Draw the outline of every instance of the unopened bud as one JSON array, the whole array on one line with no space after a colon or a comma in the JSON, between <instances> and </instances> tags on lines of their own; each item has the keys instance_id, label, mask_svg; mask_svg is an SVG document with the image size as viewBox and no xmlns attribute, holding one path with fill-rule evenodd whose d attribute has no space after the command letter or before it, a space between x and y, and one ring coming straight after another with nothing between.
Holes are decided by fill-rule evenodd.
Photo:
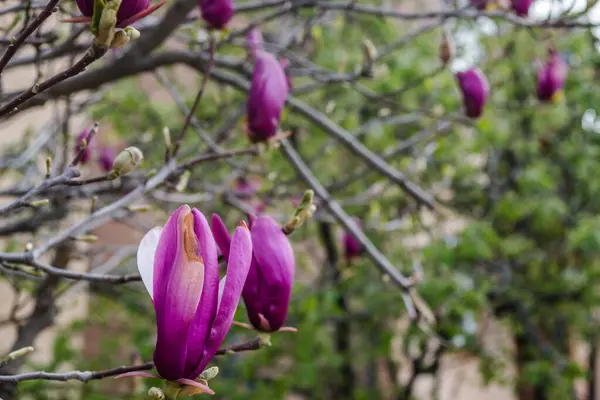
<instances>
[{"instance_id":1,"label":"unopened bud","mask_svg":"<svg viewBox=\"0 0 600 400\"><path fill-rule=\"evenodd\" d=\"M131 146L123 150L115 159L113 165L112 174L119 176L124 176L130 173L140 164L143 159L143 154L139 148Z\"/></svg>"},{"instance_id":2,"label":"unopened bud","mask_svg":"<svg viewBox=\"0 0 600 400\"><path fill-rule=\"evenodd\" d=\"M213 366L203 371L199 378L205 381L208 381L215 378L218 374L219 373L219 369L217 366Z\"/></svg>"},{"instance_id":3,"label":"unopened bud","mask_svg":"<svg viewBox=\"0 0 600 400\"><path fill-rule=\"evenodd\" d=\"M165 147L170 150L172 146L171 135L170 137L170 132L169 128L165 126L163 129L163 136Z\"/></svg>"},{"instance_id":4,"label":"unopened bud","mask_svg":"<svg viewBox=\"0 0 600 400\"><path fill-rule=\"evenodd\" d=\"M148 394L152 399L159 400L166 400L166 396L162 390L158 388L154 387L153 387L148 390Z\"/></svg>"},{"instance_id":5,"label":"unopened bud","mask_svg":"<svg viewBox=\"0 0 600 400\"><path fill-rule=\"evenodd\" d=\"M451 59L454 53L454 44L450 36L444 31L440 44L439 51L439 57L443 65L446 65Z\"/></svg>"},{"instance_id":6,"label":"unopened bud","mask_svg":"<svg viewBox=\"0 0 600 400\"><path fill-rule=\"evenodd\" d=\"M121 4L121 0L108 0L103 10L98 24L98 28L96 34L96 42L100 45L109 48L115 37L115 28L117 21L117 13Z\"/></svg>"},{"instance_id":7,"label":"unopened bud","mask_svg":"<svg viewBox=\"0 0 600 400\"><path fill-rule=\"evenodd\" d=\"M369 39L364 39L362 45L363 53L364 57L363 68L363 73L366 75L371 75L372 71L373 65L378 55L377 49L374 45Z\"/></svg>"},{"instance_id":8,"label":"unopened bud","mask_svg":"<svg viewBox=\"0 0 600 400\"><path fill-rule=\"evenodd\" d=\"M175 188L178 192L183 192L187 186L189 182L189 180L191 176L191 172L189 170L185 170L187 171L184 171L179 180Z\"/></svg>"},{"instance_id":9,"label":"unopened bud","mask_svg":"<svg viewBox=\"0 0 600 400\"><path fill-rule=\"evenodd\" d=\"M49 200L47 199L43 199L39 200L33 201L29 203L31 207L35 208L39 208L45 206L49 204Z\"/></svg>"},{"instance_id":10,"label":"unopened bud","mask_svg":"<svg viewBox=\"0 0 600 400\"><path fill-rule=\"evenodd\" d=\"M110 47L114 49L124 47L130 40L135 40L140 37L140 32L136 29L132 27L127 27L124 29L116 32L112 41Z\"/></svg>"},{"instance_id":11,"label":"unopened bud","mask_svg":"<svg viewBox=\"0 0 600 400\"><path fill-rule=\"evenodd\" d=\"M98 237L94 235L88 234L86 235L82 235L72 238L75 240L84 242L89 243L93 243L97 241L98 239Z\"/></svg>"},{"instance_id":12,"label":"unopened bud","mask_svg":"<svg viewBox=\"0 0 600 400\"><path fill-rule=\"evenodd\" d=\"M133 205L128 207L129 210L133 212L146 212L151 210L151 206L146 204L141 204L143 205Z\"/></svg>"},{"instance_id":13,"label":"unopened bud","mask_svg":"<svg viewBox=\"0 0 600 400\"><path fill-rule=\"evenodd\" d=\"M49 177L51 175L51 171L52 161L51 157L47 157L45 161L46 172L46 176Z\"/></svg>"},{"instance_id":14,"label":"unopened bud","mask_svg":"<svg viewBox=\"0 0 600 400\"><path fill-rule=\"evenodd\" d=\"M28 346L30 347L25 347L12 352L7 355L3 360L3 361L8 362L12 361L18 358L20 358L34 351L34 347Z\"/></svg>"},{"instance_id":15,"label":"unopened bud","mask_svg":"<svg viewBox=\"0 0 600 400\"><path fill-rule=\"evenodd\" d=\"M301 226L305 222L310 219L316 210L316 205L313 204L314 198L314 190L307 190L303 195L302 199L300 203L296 209L293 215L288 222L284 225L283 230L288 235L292 233L296 228Z\"/></svg>"}]
</instances>

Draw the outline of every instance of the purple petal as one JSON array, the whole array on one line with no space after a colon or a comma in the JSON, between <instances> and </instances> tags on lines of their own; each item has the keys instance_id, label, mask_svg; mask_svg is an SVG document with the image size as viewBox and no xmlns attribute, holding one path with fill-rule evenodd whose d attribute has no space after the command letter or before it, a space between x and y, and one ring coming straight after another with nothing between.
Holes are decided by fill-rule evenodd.
<instances>
[{"instance_id":1,"label":"purple petal","mask_svg":"<svg viewBox=\"0 0 600 400\"><path fill-rule=\"evenodd\" d=\"M229 259L229 249L231 241L231 238L226 226L221 218L218 214L212 214L212 231L216 242L219 248L225 259Z\"/></svg>"},{"instance_id":2,"label":"purple petal","mask_svg":"<svg viewBox=\"0 0 600 400\"><path fill-rule=\"evenodd\" d=\"M190 379L182 378L175 381L181 384L195 387L201 389L202 391L211 395L215 395L215 392L207 386L199 382Z\"/></svg>"},{"instance_id":3,"label":"purple petal","mask_svg":"<svg viewBox=\"0 0 600 400\"><path fill-rule=\"evenodd\" d=\"M146 372L142 371L133 371L135 372L130 372L118 375L113 378L114 379L119 379L129 377L140 377L155 378L159 379L161 378L151 373Z\"/></svg>"},{"instance_id":4,"label":"purple petal","mask_svg":"<svg viewBox=\"0 0 600 400\"><path fill-rule=\"evenodd\" d=\"M190 206L185 205L178 208L168 221L161 234L155 255L153 291L157 325L157 341L154 356L154 360L157 370L164 379L174 380L182 377L185 369L187 348L187 339L190 326L195 316L202 293L204 281L204 264L200 254L199 243L195 233L196 217L191 211Z\"/></svg>"},{"instance_id":5,"label":"purple petal","mask_svg":"<svg viewBox=\"0 0 600 400\"><path fill-rule=\"evenodd\" d=\"M275 331L281 327L285 321L287 314L295 272L295 262L293 250L287 237L283 232L279 224L268 216L262 216L257 219L253 225L251 232L253 247L253 252L259 272L257 277L260 281L259 295L262 303L261 314L269 323L270 330Z\"/></svg>"},{"instance_id":6,"label":"purple petal","mask_svg":"<svg viewBox=\"0 0 600 400\"><path fill-rule=\"evenodd\" d=\"M200 362L204 351L204 346L217 311L219 280L219 268L216 244L207 220L203 214L196 209L192 209L195 223L194 230L200 244L200 253L204 263L204 284L199 305L187 339L188 346L185 376L195 379L198 376L193 376L194 371Z\"/></svg>"},{"instance_id":7,"label":"purple petal","mask_svg":"<svg viewBox=\"0 0 600 400\"><path fill-rule=\"evenodd\" d=\"M238 227L233 234L228 261L226 280L218 311L216 316L206 344L202 361L194 373L197 377L212 359L222 343L231 326L240 297L250 266L252 254L252 243L250 233L246 227Z\"/></svg>"}]
</instances>

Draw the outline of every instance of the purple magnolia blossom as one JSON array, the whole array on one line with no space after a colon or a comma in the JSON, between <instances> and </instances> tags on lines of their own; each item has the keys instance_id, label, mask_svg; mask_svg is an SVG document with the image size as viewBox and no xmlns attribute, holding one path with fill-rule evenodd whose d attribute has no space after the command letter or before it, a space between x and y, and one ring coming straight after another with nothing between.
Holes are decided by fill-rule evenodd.
<instances>
[{"instance_id":1,"label":"purple magnolia blossom","mask_svg":"<svg viewBox=\"0 0 600 400\"><path fill-rule=\"evenodd\" d=\"M163 228L155 227L146 234L140 244L137 255L138 267L144 284L153 300L156 315L157 339L154 355L154 364L163 379L197 387L200 391L213 392L206 386L194 381L204 370L215 355L230 328L252 260L252 243L250 233L246 226L236 227L227 254L228 264L226 276L219 282L219 269L216 243L204 214L184 204L173 213Z\"/></svg>"},{"instance_id":2,"label":"purple magnolia blossom","mask_svg":"<svg viewBox=\"0 0 600 400\"><path fill-rule=\"evenodd\" d=\"M93 140L89 140L88 138L92 128L90 127L84 130L76 137L74 151L76 156L81 150L81 143L85 138L86 142L86 147L83 151L80 160L80 164L86 164L91 160L93 151Z\"/></svg>"},{"instance_id":3,"label":"purple magnolia blossom","mask_svg":"<svg viewBox=\"0 0 600 400\"><path fill-rule=\"evenodd\" d=\"M362 246L354 236L348 232L344 232L343 238L343 242L344 254L346 260L349 261L360 256L363 249ZM353 220L360 230L361 224L359 219L355 217Z\"/></svg>"},{"instance_id":4,"label":"purple magnolia blossom","mask_svg":"<svg viewBox=\"0 0 600 400\"><path fill-rule=\"evenodd\" d=\"M250 216L250 228L253 245L253 253L252 262L242 294L251 324L259 331L272 332L279 330L286 320L295 272L295 262L294 253L287 237L278 223L268 216L254 217ZM225 257L231 249L228 231L220 217L215 214L212 218L213 235Z\"/></svg>"},{"instance_id":5,"label":"purple magnolia blossom","mask_svg":"<svg viewBox=\"0 0 600 400\"><path fill-rule=\"evenodd\" d=\"M530 8L533 2L533 0L511 0L511 4L513 9L518 16L524 17L528 15L529 11Z\"/></svg>"},{"instance_id":6,"label":"purple magnolia blossom","mask_svg":"<svg viewBox=\"0 0 600 400\"><path fill-rule=\"evenodd\" d=\"M98 160L99 163L101 168L106 172L107 172L111 171L113 167L113 163L116 156L115 150L111 147L104 147L101 151Z\"/></svg>"},{"instance_id":7,"label":"purple magnolia blossom","mask_svg":"<svg viewBox=\"0 0 600 400\"><path fill-rule=\"evenodd\" d=\"M251 198L257 191L262 185L261 177L255 176L249 176L251 177L240 176L234 181L233 186L235 192L239 197L246 198Z\"/></svg>"},{"instance_id":8,"label":"purple magnolia blossom","mask_svg":"<svg viewBox=\"0 0 600 400\"><path fill-rule=\"evenodd\" d=\"M474 67L464 72L459 72L456 74L460 90L462 94L466 115L471 118L477 118L481 116L489 96L490 89L487 79L479 68Z\"/></svg>"},{"instance_id":9,"label":"purple magnolia blossom","mask_svg":"<svg viewBox=\"0 0 600 400\"><path fill-rule=\"evenodd\" d=\"M253 28L247 35L246 43L248 51L250 55L255 56L257 52L263 50L263 36L261 31L257 28Z\"/></svg>"},{"instance_id":10,"label":"purple magnolia blossom","mask_svg":"<svg viewBox=\"0 0 600 400\"><path fill-rule=\"evenodd\" d=\"M250 90L247 105L248 133L251 141L256 142L265 141L276 135L279 126L282 110L288 96L289 88L286 76L280 63L270 54L263 51L256 52L256 61Z\"/></svg>"},{"instance_id":11,"label":"purple magnolia blossom","mask_svg":"<svg viewBox=\"0 0 600 400\"><path fill-rule=\"evenodd\" d=\"M150 0L123 0L117 14L117 27L122 28L129 25L153 12L164 4L167 0L164 0L150 8ZM86 17L86 21L80 20L78 17L72 20L76 22L89 22L89 19L93 16L94 6L94 0L76 0L76 3L83 16Z\"/></svg>"},{"instance_id":12,"label":"purple magnolia blossom","mask_svg":"<svg viewBox=\"0 0 600 400\"><path fill-rule=\"evenodd\" d=\"M229 22L233 15L233 0L199 0L199 5L202 17L209 25L216 29L223 29Z\"/></svg>"},{"instance_id":13,"label":"purple magnolia blossom","mask_svg":"<svg viewBox=\"0 0 600 400\"><path fill-rule=\"evenodd\" d=\"M567 64L556 50L550 50L548 60L545 65L540 68L537 73L537 95L540 100L546 102L557 98L555 97L564 87L568 71L568 66Z\"/></svg>"},{"instance_id":14,"label":"purple magnolia blossom","mask_svg":"<svg viewBox=\"0 0 600 400\"><path fill-rule=\"evenodd\" d=\"M470 0L470 3L471 5L479 10L485 10L488 6L489 0Z\"/></svg>"}]
</instances>

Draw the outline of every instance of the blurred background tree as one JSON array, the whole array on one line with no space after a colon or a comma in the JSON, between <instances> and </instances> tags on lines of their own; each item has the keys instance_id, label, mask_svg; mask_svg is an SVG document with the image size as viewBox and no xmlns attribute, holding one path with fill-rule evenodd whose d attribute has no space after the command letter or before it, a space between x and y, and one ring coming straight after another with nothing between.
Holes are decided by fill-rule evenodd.
<instances>
[{"instance_id":1,"label":"blurred background tree","mask_svg":"<svg viewBox=\"0 0 600 400\"><path fill-rule=\"evenodd\" d=\"M344 230L320 198L315 218L292 234L298 271L287 323L299 331L273 334L270 348L219 359L220 375L210 384L219 399L466 399L443 376L450 366L476 360L483 383L502 385L519 400L596 399L598 326L596 284L600 251L599 182L594 172L600 167L600 128L595 109L600 100L597 83L600 60L593 22L595 2L579 3L535 0L529 18L517 18L502 1L498 11L477 11L464 2L293 2L239 3L228 36L206 31L194 10L195 1L173 0L162 15L142 20L140 41L109 55L91 70L52 88L24 108L55 102L58 111L51 117L59 127L36 156L17 168L16 160L36 143L35 134L7 149L2 159L4 177L40 178L39 157L58 154L79 133L70 121L76 113L100 124L99 140L108 145L133 144L144 151L144 172L114 184L101 183L86 190L66 189L45 209L31 209L23 219L7 221L1 230L7 252L22 250L26 242L43 243L35 231L46 223L43 238L70 225L67 218L77 211L85 214L91 199L104 207L119 199L164 163L164 129L179 133L207 70L210 78L181 150L187 156L249 146L244 130L246 90L252 67L244 46L248 26L261 26L267 50L288 59L293 88L280 128L293 133L284 148L294 148L337 204L359 221L367 237L403 273L416 281L415 298L433 310L433 326L422 313L416 322L409 320L401 292L364 252L347 255L343 243ZM303 192L311 188L289 161L289 151L273 150L198 167L184 183L178 175L144 197L153 215L135 223L146 227L161 224L180 203L188 203L208 214L219 211L231 228L249 211L262 212L286 222ZM27 371L98 370L151 360L155 337L152 307L139 284L118 285L90 281L88 312L84 320L75 320L57 333L49 362L24 361ZM68 383L35 380L19 383L17 397L39 399L80 397L85 399L144 398L155 381ZM486 75L492 90L481 119L465 118L455 72L476 64ZM562 99L543 103L536 97L536 72L554 46L570 67ZM434 197L436 205L431 211L340 139L340 129ZM32 294L39 310L45 285L6 273L15 293ZM99 242L83 248L76 240L77 257L87 260L117 251ZM451 63L442 63L439 54L444 33L456 46ZM60 48L54 42L34 47L29 64L41 64L40 57ZM255 337L255 333L233 326L226 343L240 343ZM135 259L129 251L111 267L134 273ZM81 33L60 57L83 51L88 37ZM207 68L209 35L218 37L213 69ZM80 283L52 285L52 301L71 290ZM30 329L35 312L17 321L10 315L6 322ZM17 196L26 186L12 185L3 194ZM235 320L246 321L245 308L240 304ZM74 344L73 337L83 337L84 344ZM68 43L68 32L56 40ZM161 33L174 16L180 18ZM3 103L15 93L4 92ZM69 1L63 8L75 12ZM0 369L0 375L17 373Z\"/></svg>"}]
</instances>

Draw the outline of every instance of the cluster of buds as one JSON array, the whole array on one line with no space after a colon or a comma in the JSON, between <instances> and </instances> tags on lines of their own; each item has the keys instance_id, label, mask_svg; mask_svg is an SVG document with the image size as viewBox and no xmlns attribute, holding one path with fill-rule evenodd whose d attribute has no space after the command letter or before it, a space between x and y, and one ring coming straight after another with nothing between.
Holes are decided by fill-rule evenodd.
<instances>
[{"instance_id":1,"label":"cluster of buds","mask_svg":"<svg viewBox=\"0 0 600 400\"><path fill-rule=\"evenodd\" d=\"M92 160L96 160L101 169L115 178L120 176L124 176L132 172L143 161L143 153L137 147L131 146L124 149L118 154L116 154L114 148L109 146L102 147L98 147L92 139L91 134L93 127L89 127L82 131L76 138L74 150L76 156L80 153L79 163L83 165L90 163Z\"/></svg>"},{"instance_id":2,"label":"cluster of buds","mask_svg":"<svg viewBox=\"0 0 600 400\"><path fill-rule=\"evenodd\" d=\"M130 40L134 40L138 38L140 34L138 30L128 25L132 24L150 14L165 4L167 0L163 0L157 4L151 6L150 0L76 0L76 3L82 15L83 16L65 20L65 22L81 22L90 24L90 28L96 39L96 44L108 48L120 48L126 45Z\"/></svg>"},{"instance_id":3,"label":"cluster of buds","mask_svg":"<svg viewBox=\"0 0 600 400\"><path fill-rule=\"evenodd\" d=\"M546 62L538 68L537 72L536 93L539 100L543 102L558 102L562 96L568 72L568 64L556 50L552 46L548 51L548 57ZM474 67L466 71L456 73L459 88L461 92L466 116L472 118L479 118L482 114L489 97L490 89L487 79L480 69Z\"/></svg>"}]
</instances>

